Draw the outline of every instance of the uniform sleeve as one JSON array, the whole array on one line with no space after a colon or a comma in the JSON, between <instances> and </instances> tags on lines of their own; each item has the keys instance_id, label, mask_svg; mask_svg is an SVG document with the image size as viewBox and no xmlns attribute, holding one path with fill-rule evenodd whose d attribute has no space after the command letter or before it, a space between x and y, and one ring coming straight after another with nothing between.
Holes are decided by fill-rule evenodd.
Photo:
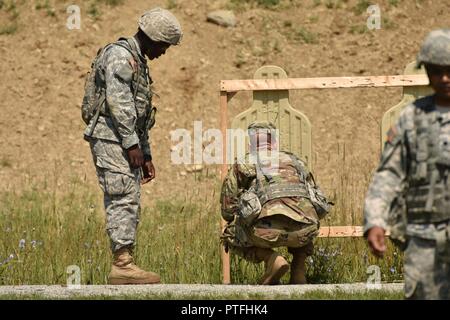
<instances>
[{"instance_id":1,"label":"uniform sleeve","mask_svg":"<svg viewBox=\"0 0 450 320\"><path fill-rule=\"evenodd\" d=\"M106 97L110 115L115 126L121 138L122 147L126 149L139 143L138 135L135 131L135 127L137 116L131 88L133 70L130 61L131 55L126 49L118 47L112 47L105 55L105 65Z\"/></svg>"},{"instance_id":2,"label":"uniform sleeve","mask_svg":"<svg viewBox=\"0 0 450 320\"><path fill-rule=\"evenodd\" d=\"M386 230L389 211L391 204L395 198L402 195L402 187L406 178L407 163L406 162L405 132L401 119L389 130L388 137L383 150L380 163L374 175L370 185L365 199L364 210L364 235L371 228L377 226Z\"/></svg>"},{"instance_id":3,"label":"uniform sleeve","mask_svg":"<svg viewBox=\"0 0 450 320\"><path fill-rule=\"evenodd\" d=\"M234 164L230 169L227 174L224 181L222 186L221 197L221 212L223 219L229 222L233 221L234 217L237 213L238 207L238 198L240 191L238 184L238 165Z\"/></svg>"},{"instance_id":4,"label":"uniform sleeve","mask_svg":"<svg viewBox=\"0 0 450 320\"><path fill-rule=\"evenodd\" d=\"M151 151L149 137L149 132L147 131L145 131L140 140L140 146L145 158L147 158L151 159Z\"/></svg>"},{"instance_id":5,"label":"uniform sleeve","mask_svg":"<svg viewBox=\"0 0 450 320\"><path fill-rule=\"evenodd\" d=\"M227 174L222 186L221 199L221 209L222 217L227 221L233 221L234 217L238 212L239 198L242 192L250 188L252 182L256 176L256 172L254 166L247 163L240 163L242 164L235 163L231 167Z\"/></svg>"}]
</instances>

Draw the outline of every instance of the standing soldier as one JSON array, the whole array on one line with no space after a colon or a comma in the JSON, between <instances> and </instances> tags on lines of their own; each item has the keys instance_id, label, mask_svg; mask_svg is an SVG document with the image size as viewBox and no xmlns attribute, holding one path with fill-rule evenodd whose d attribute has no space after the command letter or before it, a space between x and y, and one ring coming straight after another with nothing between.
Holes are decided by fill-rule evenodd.
<instances>
[{"instance_id":1,"label":"standing soldier","mask_svg":"<svg viewBox=\"0 0 450 320\"><path fill-rule=\"evenodd\" d=\"M307 168L304 162L291 153L276 150L276 140L274 134L275 126L269 122L255 122L248 127L250 139L250 152L243 163L235 163L229 171L223 183L221 198L222 216L228 223L221 237L226 251L230 250L248 261L258 263L265 261L265 273L258 283L265 285L271 285L278 284L280 279L289 269L289 265L285 258L272 249L276 247L287 247L292 256L290 284L306 284L305 267L306 257L313 254L313 241L319 233L319 220L325 216L329 209L329 204L315 183L312 175Z\"/></svg>"},{"instance_id":2,"label":"standing soldier","mask_svg":"<svg viewBox=\"0 0 450 320\"><path fill-rule=\"evenodd\" d=\"M87 79L82 108L83 119L88 125L84 133L85 139L89 142L100 185L104 193L104 202L106 213L106 229L110 238L113 255L113 262L109 280L109 284L148 284L161 282L158 274L141 270L133 263L133 250L135 243L140 210L140 184L144 184L154 179L155 173L150 149L148 132L154 123L154 115L156 110L152 105L152 93L149 87L152 83L145 56L152 60L162 56L170 46L179 44L182 34L179 21L168 11L158 7L144 13L138 23L139 27L135 36L127 39L122 38L100 50L92 65L91 75Z\"/></svg>"},{"instance_id":3,"label":"standing soldier","mask_svg":"<svg viewBox=\"0 0 450 320\"><path fill-rule=\"evenodd\" d=\"M418 67L424 64L431 86L436 94L416 100L402 111L396 124L390 129L381 160L366 197L364 210L365 222L364 230L371 250L377 257L382 257L386 249L384 237L387 227L391 232L391 237L400 242L405 250L404 263L405 295L406 299L450 299L450 188L448 184L448 178L450 166L450 29L434 30L426 38L418 55Z\"/></svg>"}]
</instances>

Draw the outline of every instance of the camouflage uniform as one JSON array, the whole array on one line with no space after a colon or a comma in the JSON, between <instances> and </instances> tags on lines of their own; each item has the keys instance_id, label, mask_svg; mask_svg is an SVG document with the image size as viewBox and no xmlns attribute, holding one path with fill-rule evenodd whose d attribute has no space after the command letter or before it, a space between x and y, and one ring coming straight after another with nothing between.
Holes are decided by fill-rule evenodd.
<instances>
[{"instance_id":1,"label":"camouflage uniform","mask_svg":"<svg viewBox=\"0 0 450 320\"><path fill-rule=\"evenodd\" d=\"M101 70L104 74L106 93L106 102L108 110L103 110L96 124L92 120L85 131L85 138L89 141L100 185L104 193L104 202L107 215L107 231L110 237L112 250L116 251L122 247L134 244L139 220L140 204L140 188L141 170L131 168L126 150L134 145L139 144L145 158L151 159L151 155L146 124L151 108L151 94L149 90L150 78L146 61L135 39L131 37L130 42L134 43L134 49L124 40L119 40L118 43L136 51L139 61L135 61L130 51L121 46L114 44L107 46L100 57ZM141 77L137 91L136 102L133 98L133 91L137 83L133 78L137 67L135 63L140 63ZM93 131L89 136L92 125L96 125Z\"/></svg>"},{"instance_id":2,"label":"camouflage uniform","mask_svg":"<svg viewBox=\"0 0 450 320\"><path fill-rule=\"evenodd\" d=\"M397 122L390 130L381 158L381 162L373 178L365 201L364 216L364 232L375 226L394 231L395 223L403 220L406 245L404 265L405 297L411 299L450 299L450 201L447 177L450 166L450 112L443 112L436 107L433 95L417 100L402 111ZM439 30L427 38L418 57L418 64L429 61L431 55L429 43L441 45L439 38L443 33ZM405 202L403 218L395 217L395 211L390 209L400 202ZM444 58L449 65L450 46L446 46ZM446 32L446 43L450 44L450 31Z\"/></svg>"},{"instance_id":3,"label":"camouflage uniform","mask_svg":"<svg viewBox=\"0 0 450 320\"><path fill-rule=\"evenodd\" d=\"M307 254L311 256L313 249L312 241L318 234L319 220L327 213L320 208L315 207L308 198L308 194L298 194L298 196L275 198L264 204L256 221L248 226L238 214L239 208L239 198L243 192L255 186L257 178L256 166L248 153L244 162L232 165L223 183L221 197L222 216L228 223L222 235L222 240L226 248L230 248L235 253L252 262L258 263L262 261L255 253L255 247L270 248L281 246L287 246L291 248L306 247ZM285 175L293 183L299 184L299 178L295 175L296 170L291 157L295 157L308 184L316 187L312 175L302 161L290 153L272 151L272 157L275 153L281 164L285 164L282 169L272 175L275 179Z\"/></svg>"}]
</instances>

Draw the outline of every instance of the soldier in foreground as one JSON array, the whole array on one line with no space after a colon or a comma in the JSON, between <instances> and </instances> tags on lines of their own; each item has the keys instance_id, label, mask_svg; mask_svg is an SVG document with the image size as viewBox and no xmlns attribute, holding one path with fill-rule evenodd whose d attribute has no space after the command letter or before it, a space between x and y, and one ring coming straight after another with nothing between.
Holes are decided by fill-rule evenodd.
<instances>
[{"instance_id":1,"label":"soldier in foreground","mask_svg":"<svg viewBox=\"0 0 450 320\"><path fill-rule=\"evenodd\" d=\"M230 169L223 183L221 197L222 216L228 223L221 237L226 251L230 250L247 260L256 263L265 262L265 272L259 283L265 285L274 285L279 283L280 279L289 269L289 265L285 258L271 248L286 246L292 256L290 284L306 284L305 267L306 257L313 254L313 241L319 233L319 220L325 216L329 209L329 204L315 183L312 175L307 168L304 162L291 153L276 151L275 126L268 122L255 122L249 126L250 152L243 163L235 163Z\"/></svg>"},{"instance_id":2,"label":"soldier in foreground","mask_svg":"<svg viewBox=\"0 0 450 320\"><path fill-rule=\"evenodd\" d=\"M123 38L103 48L93 62L91 74L87 80L82 108L82 116L87 125L84 135L90 146L100 185L104 193L104 203L107 217L106 228L110 238L113 255L113 262L109 280L109 284L151 284L160 282L160 277L156 273L143 271L133 263L133 254L140 211L140 184L149 183L155 176L155 170L153 166L148 133L154 122L155 109L152 105L152 93L149 88L152 82L145 56L152 61L163 55L170 46L179 44L182 37L181 27L176 18L167 10L156 8L144 13L140 19L137 33L132 37L127 39Z\"/></svg>"},{"instance_id":3,"label":"soldier in foreground","mask_svg":"<svg viewBox=\"0 0 450 320\"><path fill-rule=\"evenodd\" d=\"M365 202L364 216L365 220L364 230L371 250L377 257L382 257L386 249L385 240L385 230L389 228L392 238L405 249L404 263L405 297L409 299L450 299L450 189L448 183L450 164L450 29L432 31L424 41L417 59L418 66L424 64L431 86L436 94L416 100L402 111L396 124L390 129L380 163L371 183Z\"/></svg>"}]
</instances>

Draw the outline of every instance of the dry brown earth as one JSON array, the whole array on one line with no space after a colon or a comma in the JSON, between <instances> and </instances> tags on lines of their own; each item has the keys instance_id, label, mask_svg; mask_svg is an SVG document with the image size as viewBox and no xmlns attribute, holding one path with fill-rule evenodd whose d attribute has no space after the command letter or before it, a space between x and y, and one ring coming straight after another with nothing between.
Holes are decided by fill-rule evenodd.
<instances>
[{"instance_id":1,"label":"dry brown earth","mask_svg":"<svg viewBox=\"0 0 450 320\"><path fill-rule=\"evenodd\" d=\"M175 166L170 164L170 131L176 128L193 129L193 121L202 120L204 129L219 127L218 101L220 79L250 79L255 70L265 64L280 65L293 77L345 76L401 74L406 64L413 60L423 38L432 29L449 26L450 1L413 0L376 0L382 9L383 29L358 33L358 29L365 26L367 16L363 13L358 15L354 9L359 1L324 1L316 6L317 1L285 1L272 11L256 6L234 6L239 25L234 28L225 28L206 22L207 12L228 7L230 1L193 0L161 1L127 0L124 5L113 7L102 4L98 6L100 13L96 20L87 13L92 1L70 1L81 5L82 25L80 31L69 31L65 26L67 17L65 1L48 1L55 11L53 17L44 9L36 10L37 1L17 1L18 27L16 33L0 35L0 111L0 185L3 190L22 186L24 181L59 175L61 185L74 176L96 187L96 180L88 146L82 138L83 125L79 107L83 92L84 76L97 49L123 35L132 35L136 29L136 20L143 11L155 5L165 7L176 2L172 11L180 20L184 30L182 45L168 49L167 55L149 63L156 90L160 97L157 123L152 132L152 146L158 178L145 188L144 201L149 205L154 199L185 195L195 192L211 193L211 185L218 181L213 178L202 179L200 191L195 191L193 173L186 173L185 166ZM318 156L315 163L318 179L328 192L338 189L341 179L332 178L339 172L349 175L347 181L354 182L347 191L362 197L369 171L375 167L379 152L379 125L383 112L400 100L401 89L354 89L319 91L310 90L291 93L291 103L309 117L313 125L313 147ZM250 94L239 94L232 102L230 117L250 106ZM301 27L313 33L312 43L306 43L298 34ZM1 26L10 24L11 16L4 7L0 12ZM327 8L327 4L340 3L340 8ZM208 175L215 174L217 168L208 168Z\"/></svg>"}]
</instances>

